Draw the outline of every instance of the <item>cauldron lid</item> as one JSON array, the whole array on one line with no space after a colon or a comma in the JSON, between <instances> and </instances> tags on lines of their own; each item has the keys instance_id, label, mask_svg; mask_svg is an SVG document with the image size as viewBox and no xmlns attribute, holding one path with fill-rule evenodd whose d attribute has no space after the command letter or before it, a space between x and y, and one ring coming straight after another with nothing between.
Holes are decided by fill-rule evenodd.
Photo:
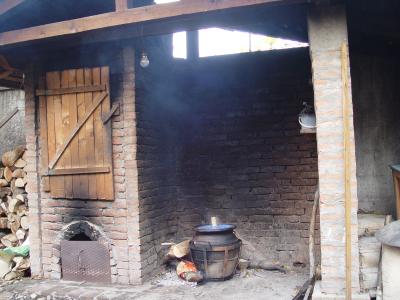
<instances>
[{"instance_id":1,"label":"cauldron lid","mask_svg":"<svg viewBox=\"0 0 400 300\"><path fill-rule=\"evenodd\" d=\"M220 232L231 231L235 229L236 227L235 225L229 224L219 224L215 225L208 224L204 225L200 225L196 227L195 228L196 232L201 232L205 233L210 232Z\"/></svg>"}]
</instances>

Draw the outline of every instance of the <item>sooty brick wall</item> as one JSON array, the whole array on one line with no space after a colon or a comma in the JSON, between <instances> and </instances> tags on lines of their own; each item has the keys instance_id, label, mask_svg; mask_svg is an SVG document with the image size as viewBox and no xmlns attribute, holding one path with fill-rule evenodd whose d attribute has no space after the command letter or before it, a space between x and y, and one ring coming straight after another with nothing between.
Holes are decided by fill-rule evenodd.
<instances>
[{"instance_id":1,"label":"sooty brick wall","mask_svg":"<svg viewBox=\"0 0 400 300\"><path fill-rule=\"evenodd\" d=\"M265 53L259 53L223 56L192 61L173 60L162 53L172 53L168 49L146 46L151 62L148 69L137 68L136 79L136 92L139 194L140 200L140 218L142 274L152 274L159 269L163 253L160 244L170 239L178 241L183 238L193 236L193 226L210 221L210 216L217 216L221 222L237 224L239 236L254 247L258 257L290 264L295 261L308 262L308 231L313 198L317 182L317 155L315 135L300 135L297 117L304 100L312 103L313 93L310 83L310 67L307 48Z\"/></svg>"},{"instance_id":2,"label":"sooty brick wall","mask_svg":"<svg viewBox=\"0 0 400 300\"><path fill-rule=\"evenodd\" d=\"M27 165L25 169L28 175L27 191L30 210L31 234L31 248L32 272L33 276L43 276L47 278L58 278L62 277L60 255L60 237L64 231L77 222L88 222L92 224L91 228L99 228L110 249L110 263L113 282L124 283L140 283L144 277L141 271L141 263L139 239L139 225L136 221L139 210L139 203L137 197L136 149L135 112L135 103L134 92L135 88L134 67L134 52L131 46L123 49L114 46L106 49L84 52L79 49L66 53L55 53L53 57L43 57L41 63L42 68L41 72L106 65L110 66L111 101L120 103L120 115L112 117L112 139L113 167L115 195L114 201L106 201L74 199L55 199L48 193L38 177L40 167L37 163L40 159L42 143L37 148L37 142L40 138L39 126L42 116L36 110L38 106L35 102L34 92L39 72L38 66L28 73L25 88L26 95L25 110L25 121L27 148ZM81 61L75 58L81 57ZM69 121L65 118L64 122Z\"/></svg>"},{"instance_id":3,"label":"sooty brick wall","mask_svg":"<svg viewBox=\"0 0 400 300\"><path fill-rule=\"evenodd\" d=\"M297 118L303 101L313 101L308 52L304 49L277 52L217 57L201 60L187 71L192 83L185 87L185 98L181 100L186 112L181 114L180 147L178 154L178 196L177 213L179 236L192 236L194 225L210 221L210 216L217 216L220 221L236 224L238 234L252 246L259 257L288 264L298 261L308 263L308 232L312 205L317 183L317 152L315 135L301 135Z\"/></svg>"},{"instance_id":4,"label":"sooty brick wall","mask_svg":"<svg viewBox=\"0 0 400 300\"><path fill-rule=\"evenodd\" d=\"M144 69L137 65L136 88L137 132L137 141L138 147L137 151L139 190L140 205L139 210L141 241L142 275L148 278L158 272L163 261L166 248L161 246L162 242L174 240L176 231L175 205L176 201L176 125L174 112L169 111L168 106L172 101L168 78L170 78L166 67L161 73L159 67L163 66L163 60L165 53L171 53L159 47L152 47L153 39L147 39L147 49L150 53L151 59L151 67ZM156 45L160 38L155 38Z\"/></svg>"}]
</instances>

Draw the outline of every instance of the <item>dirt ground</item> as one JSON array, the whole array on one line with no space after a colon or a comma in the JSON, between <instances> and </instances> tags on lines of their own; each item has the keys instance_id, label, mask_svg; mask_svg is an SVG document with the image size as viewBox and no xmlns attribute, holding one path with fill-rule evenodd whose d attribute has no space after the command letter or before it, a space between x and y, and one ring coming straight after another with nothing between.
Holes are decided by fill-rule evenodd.
<instances>
[{"instance_id":1,"label":"dirt ground","mask_svg":"<svg viewBox=\"0 0 400 300\"><path fill-rule=\"evenodd\" d=\"M248 270L246 275L236 275L230 280L222 282L208 282L204 284L195 286L178 279L175 273L167 273L141 286L131 286L109 285L92 284L81 282L71 282L47 280L35 280L25 279L0 288L0 300L35 299L43 300L84 299L93 299L97 300L108 299L119 300L128 299L151 300L176 300L181 299L190 300L194 299L239 300L291 300L308 277L306 273L297 271L288 271L286 274L261 270Z\"/></svg>"}]
</instances>

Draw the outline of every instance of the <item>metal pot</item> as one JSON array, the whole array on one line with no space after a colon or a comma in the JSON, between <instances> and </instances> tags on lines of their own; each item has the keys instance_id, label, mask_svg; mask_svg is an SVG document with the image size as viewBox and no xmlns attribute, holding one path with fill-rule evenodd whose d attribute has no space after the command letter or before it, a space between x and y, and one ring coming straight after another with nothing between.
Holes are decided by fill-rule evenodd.
<instances>
[{"instance_id":1,"label":"metal pot","mask_svg":"<svg viewBox=\"0 0 400 300\"><path fill-rule=\"evenodd\" d=\"M217 225L200 225L195 228L195 235L190 244L190 249L192 260L198 269L204 273L205 279L212 280L225 280L230 278L233 276L239 260L241 244L242 244L241 240L237 238L234 232L236 226L229 224L221 224Z\"/></svg>"}]
</instances>

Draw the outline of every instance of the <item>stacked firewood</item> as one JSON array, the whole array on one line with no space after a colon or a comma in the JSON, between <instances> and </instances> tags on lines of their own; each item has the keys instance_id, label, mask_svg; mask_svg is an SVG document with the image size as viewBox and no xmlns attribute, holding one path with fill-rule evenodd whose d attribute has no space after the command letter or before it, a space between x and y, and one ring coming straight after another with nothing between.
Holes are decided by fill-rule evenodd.
<instances>
[{"instance_id":1,"label":"stacked firewood","mask_svg":"<svg viewBox=\"0 0 400 300\"><path fill-rule=\"evenodd\" d=\"M25 188L27 182L26 173L24 169L26 162L23 157L25 150L25 146L17 146L14 150L4 153L1 158L0 173L0 249L8 247L21 246L28 236L28 231L29 227L28 222L28 206Z\"/></svg>"}]
</instances>

